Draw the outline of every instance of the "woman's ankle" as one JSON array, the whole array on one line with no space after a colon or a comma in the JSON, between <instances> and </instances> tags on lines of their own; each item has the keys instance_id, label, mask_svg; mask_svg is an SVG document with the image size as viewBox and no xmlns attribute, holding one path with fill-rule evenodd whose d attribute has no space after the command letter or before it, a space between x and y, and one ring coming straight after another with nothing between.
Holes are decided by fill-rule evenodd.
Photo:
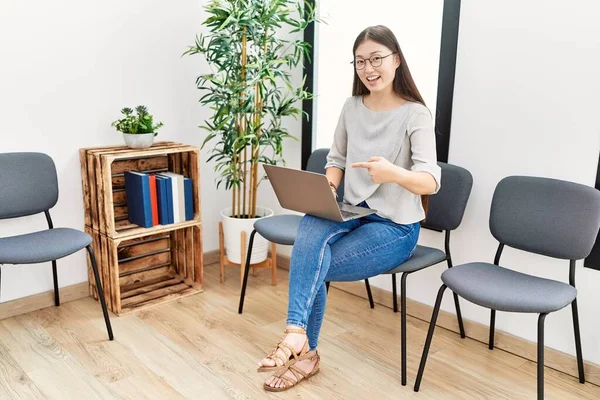
<instances>
[{"instance_id":1,"label":"woman's ankle","mask_svg":"<svg viewBox=\"0 0 600 400\"><path fill-rule=\"evenodd\" d=\"M306 329L300 325L292 324L287 324L285 329L286 333L291 333L306 334Z\"/></svg>"},{"instance_id":2,"label":"woman's ankle","mask_svg":"<svg viewBox=\"0 0 600 400\"><path fill-rule=\"evenodd\" d=\"M286 336L284 340L290 344L294 347L296 351L300 351L307 344L308 338L305 330L302 328L295 325L287 325L286 328Z\"/></svg>"}]
</instances>

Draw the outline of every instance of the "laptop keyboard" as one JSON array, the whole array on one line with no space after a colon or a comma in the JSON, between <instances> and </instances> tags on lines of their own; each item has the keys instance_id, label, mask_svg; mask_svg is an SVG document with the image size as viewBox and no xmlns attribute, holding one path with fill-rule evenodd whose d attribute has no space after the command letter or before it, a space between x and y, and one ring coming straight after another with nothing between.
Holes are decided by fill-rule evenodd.
<instances>
[{"instance_id":1,"label":"laptop keyboard","mask_svg":"<svg viewBox=\"0 0 600 400\"><path fill-rule=\"evenodd\" d=\"M342 210L340 210L341 214L344 218L348 218L353 217L359 215L359 214L354 212Z\"/></svg>"}]
</instances>

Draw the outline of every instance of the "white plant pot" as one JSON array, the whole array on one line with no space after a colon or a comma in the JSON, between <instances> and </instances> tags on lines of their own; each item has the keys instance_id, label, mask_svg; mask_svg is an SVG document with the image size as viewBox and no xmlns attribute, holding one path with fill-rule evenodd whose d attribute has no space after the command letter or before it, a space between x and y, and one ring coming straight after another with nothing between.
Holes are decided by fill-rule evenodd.
<instances>
[{"instance_id":1,"label":"white plant pot","mask_svg":"<svg viewBox=\"0 0 600 400\"><path fill-rule=\"evenodd\" d=\"M125 142L128 147L133 148L149 148L153 143L154 137L154 133L136 134L123 133L123 137Z\"/></svg>"},{"instance_id":2,"label":"white plant pot","mask_svg":"<svg viewBox=\"0 0 600 400\"><path fill-rule=\"evenodd\" d=\"M246 231L246 243L244 243L244 248L247 253L250 235L253 230L253 225L259 218L244 219L242 218L231 218L232 208L230 207L221 211L225 248L227 258L233 263L241 264L241 232ZM266 260L268 256L269 242L257 232L254 237L251 260L251 264L259 263ZM273 210L266 207L256 206L257 210L256 214L261 217L268 217L274 215Z\"/></svg>"}]
</instances>

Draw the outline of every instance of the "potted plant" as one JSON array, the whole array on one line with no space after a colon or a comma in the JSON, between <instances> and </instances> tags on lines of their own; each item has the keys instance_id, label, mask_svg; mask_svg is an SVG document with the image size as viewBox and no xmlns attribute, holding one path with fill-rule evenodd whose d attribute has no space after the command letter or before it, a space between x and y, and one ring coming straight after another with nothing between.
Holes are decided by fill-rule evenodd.
<instances>
[{"instance_id":1,"label":"potted plant","mask_svg":"<svg viewBox=\"0 0 600 400\"><path fill-rule=\"evenodd\" d=\"M131 148L147 148L151 146L159 128L163 126L163 122L154 123L152 114L149 113L147 107L140 105L135 108L135 112L130 108L123 108L121 111L124 117L111 123L111 126L115 127L117 131L122 132L124 140L127 146Z\"/></svg>"},{"instance_id":2,"label":"potted plant","mask_svg":"<svg viewBox=\"0 0 600 400\"><path fill-rule=\"evenodd\" d=\"M213 110L212 115L201 128L207 132L202 148L209 142L214 142L207 162L215 160L215 170L219 175L217 187L224 182L226 190L232 190L231 206L221 211L227 256L232 263L240 263L240 231L251 232L255 219L274 214L272 210L257 204L257 190L263 178L259 174L259 163L285 164L282 155L284 138L294 138L282 124L284 117L296 117L304 115L298 103L313 96L305 90L304 81L295 85L290 74L308 55L309 44L301 39L303 32L310 22L316 21L314 7L309 1L287 0L214 0L204 7L209 17L201 24L209 29L207 34L197 36L194 44L183 55L203 54L212 72L199 75L196 86L204 93L199 101ZM268 242L256 235L251 260L252 264L264 261L267 256ZM281 36L281 30L288 27L287 39Z\"/></svg>"}]
</instances>

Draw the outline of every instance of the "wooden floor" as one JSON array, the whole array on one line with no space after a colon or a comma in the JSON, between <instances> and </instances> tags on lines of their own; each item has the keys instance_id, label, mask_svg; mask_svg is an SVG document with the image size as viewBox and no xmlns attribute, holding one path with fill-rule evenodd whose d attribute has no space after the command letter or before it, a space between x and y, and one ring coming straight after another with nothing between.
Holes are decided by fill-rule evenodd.
<instances>
[{"instance_id":1,"label":"wooden floor","mask_svg":"<svg viewBox=\"0 0 600 400\"><path fill-rule=\"evenodd\" d=\"M205 269L205 292L132 315L112 318L116 341L108 342L99 304L88 298L0 321L0 399L227 399L271 398L292 399L534 399L536 395L536 364L500 350L489 351L484 344L468 339L461 340L455 333L437 328L420 393L413 393L413 384L427 328L426 322L408 317L408 387L400 386L400 317L381 305L370 310L367 301L336 289L331 289L319 347L322 353L322 369L319 375L288 392L273 395L262 390L262 382L268 375L255 373L256 364L281 336L287 305L287 273L279 269L279 284L270 287L270 273L265 271L250 279L244 314L238 316L239 270L228 268L226 284L218 284L218 266L210 266ZM546 399L600 399L600 388L590 384L580 385L575 378L546 368Z\"/></svg>"}]
</instances>

